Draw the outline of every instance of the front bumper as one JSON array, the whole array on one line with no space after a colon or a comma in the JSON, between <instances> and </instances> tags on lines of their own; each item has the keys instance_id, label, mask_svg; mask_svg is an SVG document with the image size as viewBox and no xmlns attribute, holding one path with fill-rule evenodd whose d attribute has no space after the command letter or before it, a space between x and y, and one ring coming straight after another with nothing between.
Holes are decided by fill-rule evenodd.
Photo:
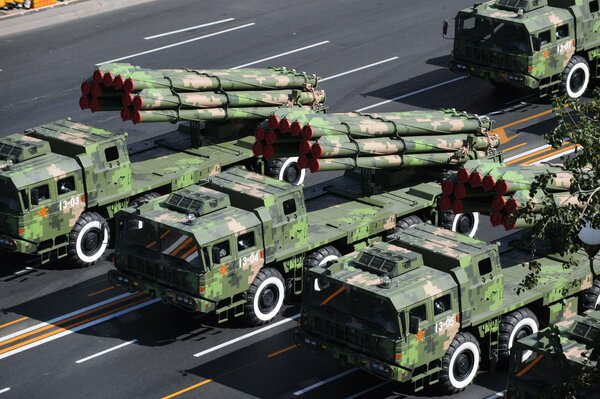
<instances>
[{"instance_id":1,"label":"front bumper","mask_svg":"<svg viewBox=\"0 0 600 399\"><path fill-rule=\"evenodd\" d=\"M2 251L14 253L33 254L37 253L37 245L33 243L20 239L11 237L4 235L0 235L0 250Z\"/></svg>"},{"instance_id":2,"label":"front bumper","mask_svg":"<svg viewBox=\"0 0 600 399\"><path fill-rule=\"evenodd\" d=\"M410 381L412 377L412 371L368 356L359 352L344 346L324 340L303 330L297 329L294 335L296 344L306 347L318 353L329 355L339 360L343 363L352 365L383 379L404 382Z\"/></svg>"},{"instance_id":3,"label":"front bumper","mask_svg":"<svg viewBox=\"0 0 600 399\"><path fill-rule=\"evenodd\" d=\"M121 286L125 287L131 291L143 292L151 297L157 297L162 299L163 301L193 312L207 313L215 311L215 303L201 298L192 296L188 294L166 287L158 283L140 279L129 274L116 270L111 270L108 274L108 279L113 286Z\"/></svg>"},{"instance_id":4,"label":"front bumper","mask_svg":"<svg viewBox=\"0 0 600 399\"><path fill-rule=\"evenodd\" d=\"M449 69L454 72L461 74L473 76L490 81L515 87L523 88L527 87L533 89L539 88L540 84L539 80L529 75L516 72L509 72L501 69L489 67L467 62L459 61L453 59L449 63Z\"/></svg>"}]
</instances>

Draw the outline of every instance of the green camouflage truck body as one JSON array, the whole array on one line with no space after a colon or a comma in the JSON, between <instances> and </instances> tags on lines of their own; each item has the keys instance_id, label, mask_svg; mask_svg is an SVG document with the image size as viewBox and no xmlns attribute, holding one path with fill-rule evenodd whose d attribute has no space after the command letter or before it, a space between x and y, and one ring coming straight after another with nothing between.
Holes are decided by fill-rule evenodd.
<instances>
[{"instance_id":1,"label":"green camouflage truck body","mask_svg":"<svg viewBox=\"0 0 600 399\"><path fill-rule=\"evenodd\" d=\"M416 390L442 381L448 393L463 390L475 377L477 368L466 370L461 380L456 369L449 377L447 353L456 353L461 344L477 348L476 355L493 359L508 355L507 344L502 341L501 327L505 316L529 307L542 323L555 322L571 310L578 293L592 287L592 276L584 254L578 254L580 265L570 269L564 269L565 258L552 254L536 259L542 264L540 280L536 287L517 295L516 288L529 271L521 263L533 260L528 251L514 248L500 254L499 246L426 224L421 224L394 235L391 241L365 248L326 265L308 270L301 315L301 328L296 335L297 342L318 352L333 356L344 362L361 368L381 378L412 383ZM567 297L566 305L560 301Z\"/></svg>"},{"instance_id":2,"label":"green camouflage truck body","mask_svg":"<svg viewBox=\"0 0 600 399\"><path fill-rule=\"evenodd\" d=\"M588 70L586 85L590 78L598 76L598 60L600 40L600 17L597 0L495 0L482 3L476 3L473 7L459 11L455 20L455 35L453 53L449 68L456 72L482 78L502 86L526 87L540 90L542 94L549 94L565 88L570 61L578 60L586 63ZM567 90L567 94L576 97L582 94L573 84L572 93Z\"/></svg>"},{"instance_id":3,"label":"green camouflage truck body","mask_svg":"<svg viewBox=\"0 0 600 399\"><path fill-rule=\"evenodd\" d=\"M564 358L557 353L551 341L549 328L521 339L516 342L511 352L506 398L511 399L557 398L566 397L563 385L584 369L598 368L598 362L590 358L592 343L600 339L600 310L591 310L582 315L578 315L555 324L559 330L559 342ZM573 398L596 398L600 392L600 381L592 381L588 387L577 386ZM529 352L533 355L526 356Z\"/></svg>"}]
</instances>

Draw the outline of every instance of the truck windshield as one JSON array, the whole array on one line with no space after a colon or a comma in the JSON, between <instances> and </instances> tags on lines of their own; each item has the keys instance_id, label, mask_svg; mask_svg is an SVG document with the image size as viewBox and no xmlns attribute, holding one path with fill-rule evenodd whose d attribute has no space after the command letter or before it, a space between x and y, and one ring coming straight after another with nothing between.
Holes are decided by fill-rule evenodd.
<instances>
[{"instance_id":1,"label":"truck windshield","mask_svg":"<svg viewBox=\"0 0 600 399\"><path fill-rule=\"evenodd\" d=\"M352 315L358 319L394 335L398 335L399 331L398 317L396 311L390 302L382 298L379 298L357 292L352 292L351 299L351 307Z\"/></svg>"},{"instance_id":2,"label":"truck windshield","mask_svg":"<svg viewBox=\"0 0 600 399\"><path fill-rule=\"evenodd\" d=\"M475 42L492 49L496 51L523 54L532 54L531 40L527 30L524 25L499 21L495 21L479 16L466 15L459 17L458 29L456 36L459 39Z\"/></svg>"},{"instance_id":3,"label":"truck windshield","mask_svg":"<svg viewBox=\"0 0 600 399\"><path fill-rule=\"evenodd\" d=\"M312 276L309 280L309 287L307 287L308 296L307 299L308 304L317 307L325 307L345 313L349 313L348 293L343 284L326 278L322 276L317 278Z\"/></svg>"},{"instance_id":4,"label":"truck windshield","mask_svg":"<svg viewBox=\"0 0 600 399\"><path fill-rule=\"evenodd\" d=\"M0 211L22 212L22 208L18 192L10 182L4 181L0 181Z\"/></svg>"},{"instance_id":5,"label":"truck windshield","mask_svg":"<svg viewBox=\"0 0 600 399\"><path fill-rule=\"evenodd\" d=\"M142 247L152 251L156 251L158 250L156 230L151 223L141 220L130 218L126 218L121 220L123 224L126 245L132 245Z\"/></svg>"}]
</instances>

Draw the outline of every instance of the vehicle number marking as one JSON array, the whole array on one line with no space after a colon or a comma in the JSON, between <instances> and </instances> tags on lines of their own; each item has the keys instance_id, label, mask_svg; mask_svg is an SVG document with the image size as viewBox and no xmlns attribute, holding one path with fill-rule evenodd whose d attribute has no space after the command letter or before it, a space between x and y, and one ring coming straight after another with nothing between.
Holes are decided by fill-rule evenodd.
<instances>
[{"instance_id":1,"label":"vehicle number marking","mask_svg":"<svg viewBox=\"0 0 600 399\"><path fill-rule=\"evenodd\" d=\"M59 201L59 210L64 210L71 207L77 206L79 205L81 200L79 196L74 196L67 200L63 200Z\"/></svg>"},{"instance_id":2,"label":"vehicle number marking","mask_svg":"<svg viewBox=\"0 0 600 399\"><path fill-rule=\"evenodd\" d=\"M259 250L255 252L241 258L239 258L239 267L242 268L247 266L258 261L260 257L259 256Z\"/></svg>"},{"instance_id":3,"label":"vehicle number marking","mask_svg":"<svg viewBox=\"0 0 600 399\"><path fill-rule=\"evenodd\" d=\"M557 48L557 52L558 54L562 54L567 52L571 49L572 43L571 41L567 41L567 42L558 45Z\"/></svg>"},{"instance_id":4,"label":"vehicle number marking","mask_svg":"<svg viewBox=\"0 0 600 399\"><path fill-rule=\"evenodd\" d=\"M436 322L435 325L435 331L436 333L448 328L454 325L455 323L455 315L449 315L445 320Z\"/></svg>"}]
</instances>

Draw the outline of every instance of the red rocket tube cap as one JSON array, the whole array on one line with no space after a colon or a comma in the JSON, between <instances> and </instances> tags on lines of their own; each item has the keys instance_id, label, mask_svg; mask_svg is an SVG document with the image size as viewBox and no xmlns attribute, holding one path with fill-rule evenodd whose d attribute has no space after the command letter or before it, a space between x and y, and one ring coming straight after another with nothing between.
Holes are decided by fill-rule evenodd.
<instances>
[{"instance_id":1,"label":"red rocket tube cap","mask_svg":"<svg viewBox=\"0 0 600 399\"><path fill-rule=\"evenodd\" d=\"M142 109L144 104L142 97L139 96L139 95L135 95L137 96L133 97L132 103L135 108L138 109ZM126 95L133 96L131 95L133 94L129 93L124 94Z\"/></svg>"},{"instance_id":2,"label":"red rocket tube cap","mask_svg":"<svg viewBox=\"0 0 600 399\"><path fill-rule=\"evenodd\" d=\"M254 134L254 136L256 140L257 141L261 141L265 139L265 132L263 128L259 126L255 129Z\"/></svg>"},{"instance_id":3,"label":"red rocket tube cap","mask_svg":"<svg viewBox=\"0 0 600 399\"><path fill-rule=\"evenodd\" d=\"M506 203L505 206L505 210L510 214L514 213L518 208L518 204L516 200L514 198L510 198Z\"/></svg>"},{"instance_id":4,"label":"red rocket tube cap","mask_svg":"<svg viewBox=\"0 0 600 399\"><path fill-rule=\"evenodd\" d=\"M452 194L454 190L454 183L450 180L444 180L441 185L442 190L443 194L447 195L447 196Z\"/></svg>"},{"instance_id":5,"label":"red rocket tube cap","mask_svg":"<svg viewBox=\"0 0 600 399\"><path fill-rule=\"evenodd\" d=\"M506 200L504 196L500 195L495 195L492 201L493 209L499 211L500 211L505 208L506 204Z\"/></svg>"},{"instance_id":6,"label":"red rocket tube cap","mask_svg":"<svg viewBox=\"0 0 600 399\"><path fill-rule=\"evenodd\" d=\"M132 120L134 124L136 124L140 123L142 119L141 116L141 114L137 109L131 112L131 120Z\"/></svg>"},{"instance_id":7,"label":"red rocket tube cap","mask_svg":"<svg viewBox=\"0 0 600 399\"><path fill-rule=\"evenodd\" d=\"M465 198L467 194L467 190L465 184L461 183L459 183L454 186L453 194L457 199L461 199Z\"/></svg>"},{"instance_id":8,"label":"red rocket tube cap","mask_svg":"<svg viewBox=\"0 0 600 399\"><path fill-rule=\"evenodd\" d=\"M321 145L318 143L314 143L311 148L310 151L313 157L316 158L320 158L323 152L322 149Z\"/></svg>"},{"instance_id":9,"label":"red rocket tube cap","mask_svg":"<svg viewBox=\"0 0 600 399\"><path fill-rule=\"evenodd\" d=\"M103 73L101 70L97 69L93 71L92 77L93 81L98 84L102 83L103 79Z\"/></svg>"},{"instance_id":10,"label":"red rocket tube cap","mask_svg":"<svg viewBox=\"0 0 600 399\"><path fill-rule=\"evenodd\" d=\"M471 187L476 188L481 186L483 181L482 175L477 171L472 171L469 177L469 182L471 186Z\"/></svg>"},{"instance_id":11,"label":"red rocket tube cap","mask_svg":"<svg viewBox=\"0 0 600 399\"><path fill-rule=\"evenodd\" d=\"M268 124L269 128L274 130L275 129L279 128L279 122L280 122L277 116L275 115L270 115L268 119Z\"/></svg>"},{"instance_id":12,"label":"red rocket tube cap","mask_svg":"<svg viewBox=\"0 0 600 399\"><path fill-rule=\"evenodd\" d=\"M501 212L499 211L493 211L490 217L490 221L493 227L494 226L498 226L503 224L503 216Z\"/></svg>"},{"instance_id":13,"label":"red rocket tube cap","mask_svg":"<svg viewBox=\"0 0 600 399\"><path fill-rule=\"evenodd\" d=\"M135 84L133 80L131 78L127 78L124 83L123 88L125 92L129 93L133 92L135 88Z\"/></svg>"},{"instance_id":14,"label":"red rocket tube cap","mask_svg":"<svg viewBox=\"0 0 600 399\"><path fill-rule=\"evenodd\" d=\"M309 161L308 157L304 154L303 154L299 156L297 163L299 168L304 169L308 167Z\"/></svg>"},{"instance_id":15,"label":"red rocket tube cap","mask_svg":"<svg viewBox=\"0 0 600 399\"><path fill-rule=\"evenodd\" d=\"M292 124L291 129L291 135L294 137L300 136L302 133L302 127L298 121L294 121Z\"/></svg>"},{"instance_id":16,"label":"red rocket tube cap","mask_svg":"<svg viewBox=\"0 0 600 399\"><path fill-rule=\"evenodd\" d=\"M79 100L79 105L81 109L82 110L86 109L90 107L90 103L89 99L87 95L82 95Z\"/></svg>"},{"instance_id":17,"label":"red rocket tube cap","mask_svg":"<svg viewBox=\"0 0 600 399\"><path fill-rule=\"evenodd\" d=\"M114 75L110 72L108 72L104 74L103 78L103 82L106 87L112 87L114 84Z\"/></svg>"},{"instance_id":18,"label":"red rocket tube cap","mask_svg":"<svg viewBox=\"0 0 600 399\"><path fill-rule=\"evenodd\" d=\"M299 145L299 149L301 154L306 154L311 153L311 145L309 141L307 140L302 140Z\"/></svg>"},{"instance_id":19,"label":"red rocket tube cap","mask_svg":"<svg viewBox=\"0 0 600 399\"><path fill-rule=\"evenodd\" d=\"M253 153L255 157L262 155L263 151L263 147L261 143L262 142L257 141L253 144L252 149Z\"/></svg>"},{"instance_id":20,"label":"red rocket tube cap","mask_svg":"<svg viewBox=\"0 0 600 399\"><path fill-rule=\"evenodd\" d=\"M121 96L121 102L124 107L128 107L128 106L132 105L133 101L133 97L131 93L126 93Z\"/></svg>"},{"instance_id":21,"label":"red rocket tube cap","mask_svg":"<svg viewBox=\"0 0 600 399\"><path fill-rule=\"evenodd\" d=\"M514 215L510 214L506 215L505 215L503 219L503 224L506 231L510 230L514 228L516 223L516 218Z\"/></svg>"},{"instance_id":22,"label":"red rocket tube cap","mask_svg":"<svg viewBox=\"0 0 600 399\"><path fill-rule=\"evenodd\" d=\"M462 200L460 199L456 199L452 201L452 211L456 214L463 213L464 209L464 204Z\"/></svg>"},{"instance_id":23,"label":"red rocket tube cap","mask_svg":"<svg viewBox=\"0 0 600 399\"><path fill-rule=\"evenodd\" d=\"M314 133L312 127L309 125L305 125L302 129L302 136L304 139L309 140L313 138Z\"/></svg>"},{"instance_id":24,"label":"red rocket tube cap","mask_svg":"<svg viewBox=\"0 0 600 399\"><path fill-rule=\"evenodd\" d=\"M270 145L274 144L276 140L276 134L274 130L268 130L265 134L265 142Z\"/></svg>"},{"instance_id":25,"label":"red rocket tube cap","mask_svg":"<svg viewBox=\"0 0 600 399\"><path fill-rule=\"evenodd\" d=\"M91 86L90 82L87 81L87 80L82 82L80 87L82 96L83 95L87 95L90 94Z\"/></svg>"},{"instance_id":26,"label":"red rocket tube cap","mask_svg":"<svg viewBox=\"0 0 600 399\"><path fill-rule=\"evenodd\" d=\"M131 119L131 112L128 107L125 107L121 109L120 114L123 121L127 121Z\"/></svg>"},{"instance_id":27,"label":"red rocket tube cap","mask_svg":"<svg viewBox=\"0 0 600 399\"><path fill-rule=\"evenodd\" d=\"M495 179L492 176L488 175L483 178L483 180L482 185L484 189L484 191L488 192L493 190L496 182L495 183Z\"/></svg>"},{"instance_id":28,"label":"red rocket tube cap","mask_svg":"<svg viewBox=\"0 0 600 399\"><path fill-rule=\"evenodd\" d=\"M114 81L113 85L115 89L115 90L119 91L123 89L124 85L124 80L122 76L121 75L117 75L114 79Z\"/></svg>"},{"instance_id":29,"label":"red rocket tube cap","mask_svg":"<svg viewBox=\"0 0 600 399\"><path fill-rule=\"evenodd\" d=\"M464 168L462 168L458 170L457 175L457 179L459 183L464 183L468 182L469 178L469 171Z\"/></svg>"},{"instance_id":30,"label":"red rocket tube cap","mask_svg":"<svg viewBox=\"0 0 600 399\"><path fill-rule=\"evenodd\" d=\"M450 199L447 195L442 195L438 200L438 207L440 211L446 211L450 209L452 205L452 201Z\"/></svg>"},{"instance_id":31,"label":"red rocket tube cap","mask_svg":"<svg viewBox=\"0 0 600 399\"><path fill-rule=\"evenodd\" d=\"M311 159L309 163L309 168L312 174L320 170L320 164L318 160L319 159Z\"/></svg>"},{"instance_id":32,"label":"red rocket tube cap","mask_svg":"<svg viewBox=\"0 0 600 399\"><path fill-rule=\"evenodd\" d=\"M285 133L289 132L291 128L291 124L289 120L289 119L284 117L279 123L279 128L281 132L281 133Z\"/></svg>"},{"instance_id":33,"label":"red rocket tube cap","mask_svg":"<svg viewBox=\"0 0 600 399\"><path fill-rule=\"evenodd\" d=\"M503 179L502 179L498 181L495 186L495 190L497 194L502 195L507 194L509 190L508 183Z\"/></svg>"}]
</instances>

